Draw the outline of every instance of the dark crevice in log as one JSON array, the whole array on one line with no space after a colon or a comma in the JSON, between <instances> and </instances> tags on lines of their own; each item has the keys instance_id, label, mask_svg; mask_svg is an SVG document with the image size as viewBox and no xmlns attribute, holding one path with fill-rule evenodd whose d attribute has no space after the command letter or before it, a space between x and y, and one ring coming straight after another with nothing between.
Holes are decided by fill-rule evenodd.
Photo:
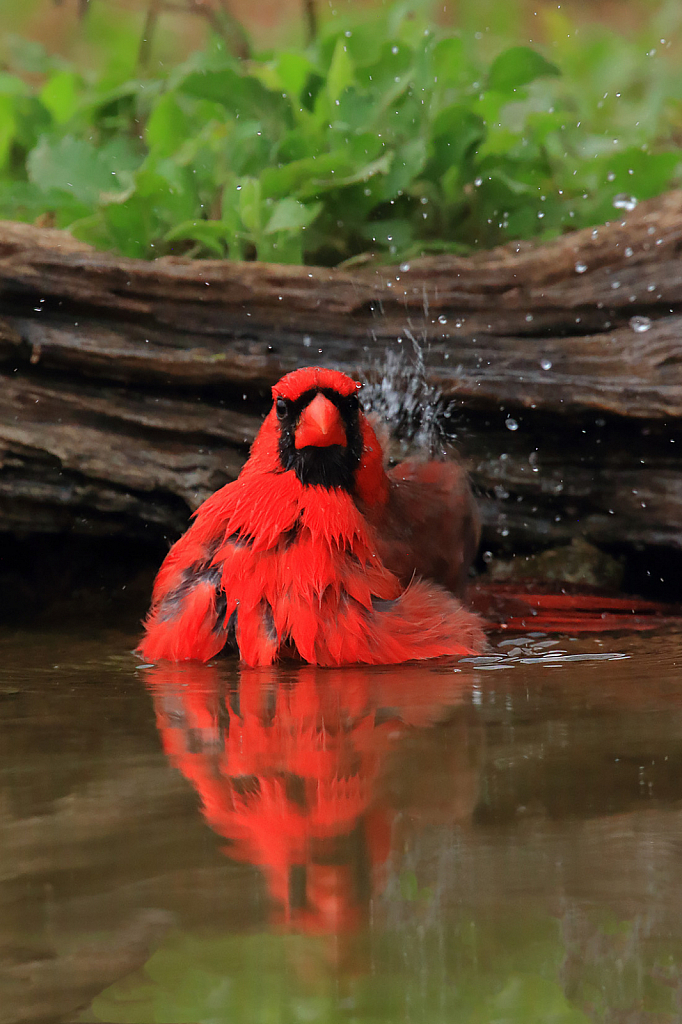
<instances>
[{"instance_id":1,"label":"dark crevice in log","mask_svg":"<svg viewBox=\"0 0 682 1024\"><path fill-rule=\"evenodd\" d=\"M538 411L512 411L514 431L505 426L511 415L498 410L487 414L464 414L456 426L458 448L469 465L484 517L486 542L495 553L508 554L542 544L563 543L578 535L597 544L626 543L632 546L665 545L682 551L682 474L680 470L682 446L682 422L630 421L606 415L578 417L568 423Z\"/></svg>"},{"instance_id":2,"label":"dark crevice in log","mask_svg":"<svg viewBox=\"0 0 682 1024\"><path fill-rule=\"evenodd\" d=\"M134 628L146 611L151 583L156 569L168 546L151 538L135 539L129 536L90 537L81 535L62 536L58 545L49 534L20 538L0 533L0 616L3 622L28 622L57 620L61 625L66 617L81 625L96 618L111 626Z\"/></svg>"}]
</instances>

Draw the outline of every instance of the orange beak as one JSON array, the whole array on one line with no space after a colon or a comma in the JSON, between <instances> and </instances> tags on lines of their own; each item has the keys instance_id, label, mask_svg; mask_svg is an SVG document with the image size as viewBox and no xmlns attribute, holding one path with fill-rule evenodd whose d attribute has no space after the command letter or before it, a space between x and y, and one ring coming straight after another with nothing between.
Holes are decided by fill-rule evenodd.
<instances>
[{"instance_id":1,"label":"orange beak","mask_svg":"<svg viewBox=\"0 0 682 1024\"><path fill-rule=\"evenodd\" d=\"M309 446L325 447L335 445L345 446L347 442L344 426L339 411L336 406L319 392L314 399L305 407L300 416L295 432L295 447L298 449Z\"/></svg>"}]
</instances>

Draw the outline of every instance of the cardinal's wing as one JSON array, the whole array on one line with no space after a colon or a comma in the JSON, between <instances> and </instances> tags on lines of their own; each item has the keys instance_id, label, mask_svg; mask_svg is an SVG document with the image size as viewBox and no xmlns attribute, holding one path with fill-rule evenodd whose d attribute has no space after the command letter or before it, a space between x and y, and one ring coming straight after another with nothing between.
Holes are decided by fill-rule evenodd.
<instances>
[{"instance_id":1,"label":"cardinal's wing","mask_svg":"<svg viewBox=\"0 0 682 1024\"><path fill-rule=\"evenodd\" d=\"M459 596L466 591L469 568L476 554L480 537L480 524L478 512L464 467L453 460L445 462L410 460L393 467L388 473L391 484L387 505L382 512L382 521L376 523L379 555L386 566L394 572L406 583L414 576L433 580Z\"/></svg>"},{"instance_id":2,"label":"cardinal's wing","mask_svg":"<svg viewBox=\"0 0 682 1024\"><path fill-rule=\"evenodd\" d=\"M183 542L192 535L190 530L170 551L156 579L151 609L145 623L146 632L138 650L146 661L154 662L161 659L176 661L193 660L206 661L218 654L227 644L234 641L236 608L228 609L228 598L223 587L223 563L214 561L210 550L192 551L191 545Z\"/></svg>"}]
</instances>

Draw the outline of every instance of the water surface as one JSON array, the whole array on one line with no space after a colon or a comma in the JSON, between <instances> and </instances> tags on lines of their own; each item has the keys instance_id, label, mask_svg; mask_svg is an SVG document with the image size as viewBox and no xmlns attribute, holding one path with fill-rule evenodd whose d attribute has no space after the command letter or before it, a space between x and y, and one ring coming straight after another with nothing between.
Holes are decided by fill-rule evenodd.
<instances>
[{"instance_id":1,"label":"water surface","mask_svg":"<svg viewBox=\"0 0 682 1024\"><path fill-rule=\"evenodd\" d=\"M229 660L210 666L142 667L131 654L132 633L0 633L0 1022L146 1022L387 1022L672 1022L682 1018L682 632L669 628L652 633L576 637L540 634L494 637L490 656L458 662L388 668L242 670Z\"/></svg>"}]
</instances>

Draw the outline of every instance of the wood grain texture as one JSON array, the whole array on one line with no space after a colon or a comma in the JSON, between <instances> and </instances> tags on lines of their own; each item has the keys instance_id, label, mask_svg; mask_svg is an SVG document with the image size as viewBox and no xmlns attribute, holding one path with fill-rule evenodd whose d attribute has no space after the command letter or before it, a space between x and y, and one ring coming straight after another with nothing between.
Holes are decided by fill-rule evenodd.
<instances>
[{"instance_id":1,"label":"wood grain texture","mask_svg":"<svg viewBox=\"0 0 682 1024\"><path fill-rule=\"evenodd\" d=\"M428 378L456 401L455 430L481 496L486 543L500 547L543 545L581 534L604 545L662 545L682 549L682 296L682 192L672 192L600 227L570 234L542 246L518 243L469 257L428 257L397 267L315 268L168 258L149 263L98 252L64 232L0 221L0 529L176 535L201 499L237 473L267 405L268 388L283 372L309 363L336 366L356 374L381 361L387 348L410 348L414 337L425 347Z\"/></svg>"}]
</instances>

